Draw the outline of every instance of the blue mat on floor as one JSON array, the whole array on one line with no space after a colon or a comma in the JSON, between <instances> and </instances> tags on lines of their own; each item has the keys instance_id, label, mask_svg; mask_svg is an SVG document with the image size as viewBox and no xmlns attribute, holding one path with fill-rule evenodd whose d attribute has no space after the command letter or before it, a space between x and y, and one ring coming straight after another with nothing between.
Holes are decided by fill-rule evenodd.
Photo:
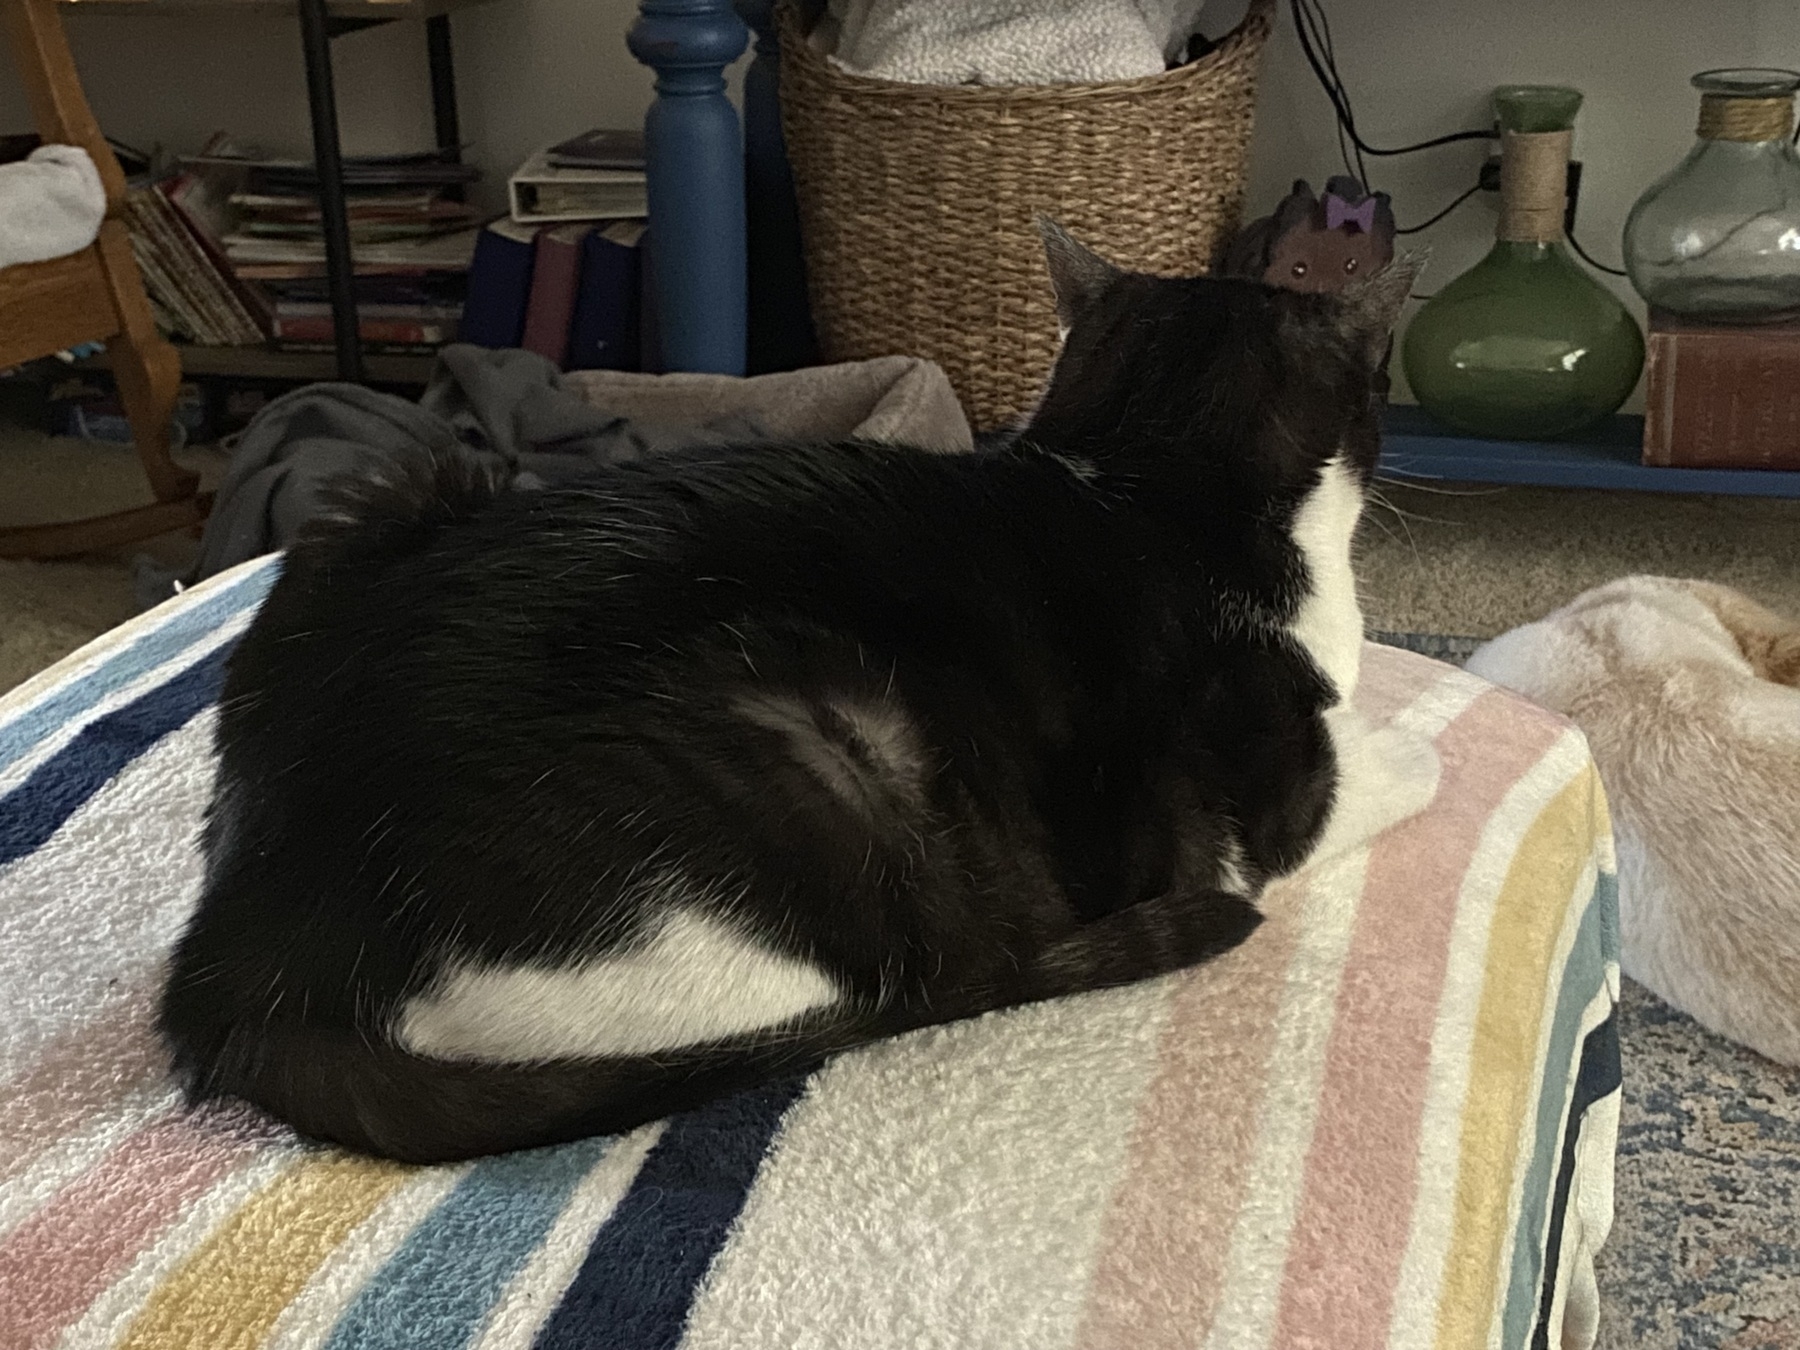
<instances>
[{"instance_id":1,"label":"blue mat on floor","mask_svg":"<svg viewBox=\"0 0 1800 1350\"><path fill-rule=\"evenodd\" d=\"M1427 633L1374 631L1369 634L1371 640L1387 645L1398 647L1458 666L1462 665L1467 659L1486 639L1476 637Z\"/></svg>"}]
</instances>

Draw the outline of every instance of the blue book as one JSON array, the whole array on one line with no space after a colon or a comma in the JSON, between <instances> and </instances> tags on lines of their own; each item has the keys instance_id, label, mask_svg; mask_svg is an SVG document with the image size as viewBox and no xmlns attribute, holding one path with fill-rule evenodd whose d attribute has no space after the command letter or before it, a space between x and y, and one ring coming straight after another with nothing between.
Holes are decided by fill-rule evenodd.
<instances>
[{"instance_id":1,"label":"blue book","mask_svg":"<svg viewBox=\"0 0 1800 1350\"><path fill-rule=\"evenodd\" d=\"M538 227L504 219L491 223L478 237L470 265L467 292L458 335L460 341L490 348L518 348L522 339L535 254L534 243Z\"/></svg>"},{"instance_id":2,"label":"blue book","mask_svg":"<svg viewBox=\"0 0 1800 1350\"><path fill-rule=\"evenodd\" d=\"M583 243L580 276L564 366L566 370L603 369L635 371L640 368L640 317L641 257L639 245L644 233L643 221L619 221L591 232Z\"/></svg>"}]
</instances>

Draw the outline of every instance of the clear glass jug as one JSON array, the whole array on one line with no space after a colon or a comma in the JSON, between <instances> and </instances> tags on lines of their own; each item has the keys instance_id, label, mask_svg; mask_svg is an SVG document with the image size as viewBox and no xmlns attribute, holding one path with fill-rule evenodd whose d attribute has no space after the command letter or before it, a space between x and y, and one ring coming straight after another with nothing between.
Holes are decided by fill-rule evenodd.
<instances>
[{"instance_id":1,"label":"clear glass jug","mask_svg":"<svg viewBox=\"0 0 1800 1350\"><path fill-rule=\"evenodd\" d=\"M1625 264L1633 285L1650 305L1687 318L1726 323L1754 323L1800 318L1800 159L1792 142L1794 93L1800 89L1800 72L1771 69L1708 70L1692 78L1702 98L1696 143L1679 165L1645 191L1629 215L1624 234Z\"/></svg>"}]
</instances>

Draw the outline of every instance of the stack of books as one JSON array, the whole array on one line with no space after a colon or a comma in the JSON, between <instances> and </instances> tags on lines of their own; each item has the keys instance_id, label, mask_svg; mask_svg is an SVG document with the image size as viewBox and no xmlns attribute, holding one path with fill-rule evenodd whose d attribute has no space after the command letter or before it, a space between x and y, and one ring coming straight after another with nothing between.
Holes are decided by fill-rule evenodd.
<instances>
[{"instance_id":1,"label":"stack of books","mask_svg":"<svg viewBox=\"0 0 1800 1350\"><path fill-rule=\"evenodd\" d=\"M365 347L380 351L414 351L455 341L464 307L465 275L456 272L427 272L415 275L397 274L358 275L353 282L360 338ZM323 349L335 343L335 321L328 285L324 279L298 278L286 281L263 283L272 296L272 333L278 344L291 349Z\"/></svg>"},{"instance_id":2,"label":"stack of books","mask_svg":"<svg viewBox=\"0 0 1800 1350\"><path fill-rule=\"evenodd\" d=\"M344 168L359 336L374 351L426 352L453 340L536 351L565 369L659 370L653 306L643 303L651 273L642 133L606 130L587 133L532 157L508 182L513 214L484 227L461 195L479 172L441 153L346 158ZM209 346L273 343L290 350L330 350L335 337L316 171L309 162L272 158L235 147L221 135L169 177L136 184L128 207L133 243L160 325L173 336Z\"/></svg>"},{"instance_id":3,"label":"stack of books","mask_svg":"<svg viewBox=\"0 0 1800 1350\"><path fill-rule=\"evenodd\" d=\"M539 353L565 369L659 370L653 307L642 302L649 272L642 134L607 130L589 132L532 157L509 181L512 215L485 228L475 246L459 340L490 347L521 347Z\"/></svg>"},{"instance_id":4,"label":"stack of books","mask_svg":"<svg viewBox=\"0 0 1800 1350\"><path fill-rule=\"evenodd\" d=\"M124 211L133 249L159 327L168 335L206 345L245 345L261 343L267 338L272 320L265 298L254 288L240 282L226 258L220 236L221 210L218 195L200 174L181 173L156 179L133 180Z\"/></svg>"},{"instance_id":5,"label":"stack of books","mask_svg":"<svg viewBox=\"0 0 1800 1350\"><path fill-rule=\"evenodd\" d=\"M479 229L477 212L458 198L480 172L436 151L419 154L346 158L344 170L360 338L369 349L409 351L433 348L453 338L460 318L467 276ZM307 350L330 348L334 331L326 281L326 260L316 172L310 163L235 153L226 148L211 147L189 165L216 176L229 176L231 227L220 240L226 258L239 281L255 283L265 298L270 317L269 330L279 347Z\"/></svg>"}]
</instances>

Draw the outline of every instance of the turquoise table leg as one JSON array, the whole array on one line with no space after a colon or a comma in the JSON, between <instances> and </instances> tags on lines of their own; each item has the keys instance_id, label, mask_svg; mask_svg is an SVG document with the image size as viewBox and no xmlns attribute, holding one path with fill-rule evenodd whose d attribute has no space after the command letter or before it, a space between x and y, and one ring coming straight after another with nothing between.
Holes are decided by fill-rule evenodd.
<instances>
[{"instance_id":1,"label":"turquoise table leg","mask_svg":"<svg viewBox=\"0 0 1800 1350\"><path fill-rule=\"evenodd\" d=\"M665 367L669 370L741 375L746 371L747 282L743 147L737 115L725 94L724 70L747 48L748 32L728 0L640 0L639 17L627 37L633 56L656 71L656 97L645 119L653 288Z\"/></svg>"}]
</instances>

